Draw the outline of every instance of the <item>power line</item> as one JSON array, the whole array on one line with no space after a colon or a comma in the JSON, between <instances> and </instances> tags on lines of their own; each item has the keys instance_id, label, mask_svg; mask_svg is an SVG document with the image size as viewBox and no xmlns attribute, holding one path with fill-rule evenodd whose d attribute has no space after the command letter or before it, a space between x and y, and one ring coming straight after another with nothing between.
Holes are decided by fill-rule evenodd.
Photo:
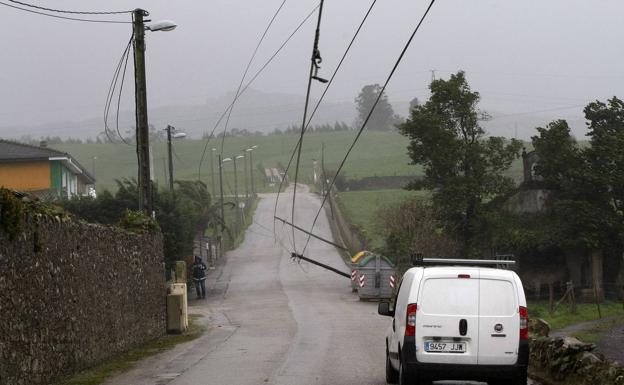
<instances>
[{"instance_id":1,"label":"power line","mask_svg":"<svg viewBox=\"0 0 624 385\"><path fill-rule=\"evenodd\" d=\"M120 71L125 61L125 65L127 65L130 49L134 35L132 34L125 48L114 72L113 78L109 87L105 104L104 115L104 123L105 133L111 143L115 141L109 136L108 119L110 109L119 78ZM122 141L128 145L129 145L122 136L119 131L119 108L122 88L123 86L123 79L122 81L118 102L116 120L117 128L117 132ZM126 67L124 66L124 79L125 75Z\"/></svg>"},{"instance_id":2,"label":"power line","mask_svg":"<svg viewBox=\"0 0 624 385\"><path fill-rule=\"evenodd\" d=\"M260 38L248 63L246 67L237 89L234 98L232 102L232 106L230 107L224 128L221 144L221 154L223 154L225 139L231 115L234 109L234 106L238 98L241 88L250 68L252 63L256 56L260 47L266 36L269 30L286 2L286 0L283 0L271 19Z\"/></svg>"},{"instance_id":3,"label":"power line","mask_svg":"<svg viewBox=\"0 0 624 385\"><path fill-rule=\"evenodd\" d=\"M314 13L318 7L317 5L303 20L291 34L282 44L277 50L257 72L241 91L237 99L242 95L277 56L281 51ZM201 176L201 168L203 164L208 146L210 140L214 137L214 133L225 116L233 105L235 101L230 104L222 114L213 128L209 136L207 137L201 159L199 164L198 171L198 180Z\"/></svg>"},{"instance_id":4,"label":"power line","mask_svg":"<svg viewBox=\"0 0 624 385\"><path fill-rule=\"evenodd\" d=\"M305 132L308 109L313 79L324 81L317 77L315 71L318 72L319 65L322 61L319 49L320 30L323 10L324 0L320 0L320 4L314 42L307 88L301 131L299 142L295 172L293 195L291 213L291 221L294 226L295 220L295 209L298 174L302 149L303 139ZM295 227L292 227L293 244L294 252L296 253Z\"/></svg>"},{"instance_id":5,"label":"power line","mask_svg":"<svg viewBox=\"0 0 624 385\"><path fill-rule=\"evenodd\" d=\"M41 15L61 19L75 21L87 22L98 23L123 24L132 24L132 22L119 21L111 20L103 20L87 19L70 17L55 15L47 13L29 9L20 7L13 5L0 1L0 5L2 5L23 11Z\"/></svg>"},{"instance_id":6,"label":"power line","mask_svg":"<svg viewBox=\"0 0 624 385\"><path fill-rule=\"evenodd\" d=\"M318 101L305 127L304 132L307 131L311 123L334 80L337 75L360 32L363 26L367 20L375 5L378 0L373 0L368 10L357 29L332 75L324 91ZM286 168L285 173L287 175L293 160L296 152L301 149L301 137L300 139L294 148ZM277 215L277 207L282 187L285 179L281 179L278 191L274 211L274 216Z\"/></svg>"},{"instance_id":7,"label":"power line","mask_svg":"<svg viewBox=\"0 0 624 385\"><path fill-rule=\"evenodd\" d=\"M47 8L36 5L15 0L9 0L10 2L37 9L41 10L61 13L72 14L98 15L110 15L132 13L132 10L126 11L103 11L105 12L99 11L72 11Z\"/></svg>"},{"instance_id":8,"label":"power line","mask_svg":"<svg viewBox=\"0 0 624 385\"><path fill-rule=\"evenodd\" d=\"M370 119L376 107L384 93L389 83L393 77L397 69L404 57L413 40L430 11L436 0L432 0L407 42L388 76L373 105L357 134L340 164L324 196L320 207L315 216L314 220L310 229L310 233L312 233L315 225L326 202L331 190L335 184L337 178L345 164L351 152L359 139ZM311 239L309 234L302 253L304 254Z\"/></svg>"}]
</instances>

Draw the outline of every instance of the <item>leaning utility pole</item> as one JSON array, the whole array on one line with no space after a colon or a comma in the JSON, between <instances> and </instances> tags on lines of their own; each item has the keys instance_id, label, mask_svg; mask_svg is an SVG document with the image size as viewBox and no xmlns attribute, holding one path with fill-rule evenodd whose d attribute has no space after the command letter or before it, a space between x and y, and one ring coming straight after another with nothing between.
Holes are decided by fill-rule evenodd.
<instances>
[{"instance_id":1,"label":"leaning utility pole","mask_svg":"<svg viewBox=\"0 0 624 385\"><path fill-rule=\"evenodd\" d=\"M135 87L136 131L138 170L139 209L152 216L152 188L150 175L149 148L149 134L147 108L146 83L145 50L145 33L144 16L148 16L148 12L141 9L136 9L133 13L134 47Z\"/></svg>"},{"instance_id":2,"label":"leaning utility pole","mask_svg":"<svg viewBox=\"0 0 624 385\"><path fill-rule=\"evenodd\" d=\"M166 129L167 133L168 151L168 156L169 178L169 185L171 193L175 192L174 191L173 165L172 152L172 143L171 130L174 129L172 126L168 125Z\"/></svg>"}]
</instances>

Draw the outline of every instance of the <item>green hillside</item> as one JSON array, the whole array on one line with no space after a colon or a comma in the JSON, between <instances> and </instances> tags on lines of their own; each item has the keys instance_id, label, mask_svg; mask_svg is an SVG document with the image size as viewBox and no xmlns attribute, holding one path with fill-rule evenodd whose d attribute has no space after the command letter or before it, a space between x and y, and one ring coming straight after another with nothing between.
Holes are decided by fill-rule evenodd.
<instances>
[{"instance_id":1,"label":"green hillside","mask_svg":"<svg viewBox=\"0 0 624 385\"><path fill-rule=\"evenodd\" d=\"M343 174L349 178L359 178L367 176L396 175L419 175L420 168L409 164L406 148L409 140L399 134L390 132L366 132L360 139L345 166ZM97 144L62 144L53 147L71 153L85 168L92 170L94 164L98 191L105 189L116 189L114 179L129 177L136 177L137 170L135 148L127 145ZM300 180L307 184L312 180L313 160L320 161L322 143L325 143L325 165L328 170L335 170L354 137L355 132L332 132L306 134L301 159ZM297 135L278 135L226 138L223 156L230 157L253 145L259 146L252 155L255 164L261 163L266 167L276 167L279 161L285 166L298 139ZM174 170L176 179L197 179L198 166L205 142L204 140L175 140ZM158 184L163 185L165 181L166 163L166 143L153 143L153 153L155 178ZM213 147L220 148L220 141L214 139L209 145L206 159L202 168L201 179L210 185L211 181L211 169L210 158ZM227 193L228 184L233 188L233 167L231 162L224 166ZM269 186L263 186L263 177L256 168L254 178L258 191L269 190ZM239 160L239 189L243 189L242 184L243 165ZM216 163L215 156L215 178L218 178Z\"/></svg>"}]
</instances>

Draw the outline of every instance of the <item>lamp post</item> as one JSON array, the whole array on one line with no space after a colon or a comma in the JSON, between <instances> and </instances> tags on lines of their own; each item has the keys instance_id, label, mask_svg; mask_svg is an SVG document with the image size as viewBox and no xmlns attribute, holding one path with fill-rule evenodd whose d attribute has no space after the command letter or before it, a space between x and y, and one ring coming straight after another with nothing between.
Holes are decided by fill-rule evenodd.
<instances>
[{"instance_id":1,"label":"lamp post","mask_svg":"<svg viewBox=\"0 0 624 385\"><path fill-rule=\"evenodd\" d=\"M168 154L169 176L169 186L172 193L174 192L174 184L173 169L172 146L172 138L186 138L186 133L181 132L177 132L172 135L172 131L176 131L176 128L170 125L163 129L167 131Z\"/></svg>"},{"instance_id":2,"label":"lamp post","mask_svg":"<svg viewBox=\"0 0 624 385\"><path fill-rule=\"evenodd\" d=\"M135 78L136 139L137 145L138 173L139 201L139 209L146 212L148 215L152 215L152 185L150 175L149 140L149 134L147 104L146 79L145 52L145 30L156 31L170 31L176 28L176 24L170 21L164 21L158 22L146 27L144 17L149 16L149 12L141 9L137 9L133 11L133 20L134 42L133 48L134 54Z\"/></svg>"}]
</instances>

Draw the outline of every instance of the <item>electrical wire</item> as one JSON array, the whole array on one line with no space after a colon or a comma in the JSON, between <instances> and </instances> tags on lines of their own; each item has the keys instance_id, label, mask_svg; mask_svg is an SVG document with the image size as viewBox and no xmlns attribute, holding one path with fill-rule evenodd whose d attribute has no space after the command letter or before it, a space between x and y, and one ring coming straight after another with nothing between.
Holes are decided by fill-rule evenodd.
<instances>
[{"instance_id":1,"label":"electrical wire","mask_svg":"<svg viewBox=\"0 0 624 385\"><path fill-rule=\"evenodd\" d=\"M119 77L122 66L125 62L127 66L128 59L131 45L135 34L132 34L125 48L114 72L113 78L109 87L105 104L104 115L104 124L105 132L108 138L111 143L116 143L109 134L108 117L110 109ZM123 142L129 145L122 136L119 131L118 124L119 104L118 103L117 116L117 131L119 136ZM124 77L125 75L125 68L124 70Z\"/></svg>"},{"instance_id":2,"label":"electrical wire","mask_svg":"<svg viewBox=\"0 0 624 385\"><path fill-rule=\"evenodd\" d=\"M303 20L291 34L257 72L241 91L239 94L239 98L251 85L268 66L278 55L281 51L314 13L318 7L317 5ZM198 169L198 180L201 179L201 169L210 140L214 137L214 133L225 116L234 103L233 101L221 115L210 134L206 139L205 145L203 150Z\"/></svg>"},{"instance_id":3,"label":"electrical wire","mask_svg":"<svg viewBox=\"0 0 624 385\"><path fill-rule=\"evenodd\" d=\"M295 225L295 211L298 176L300 161L308 111L312 84L315 74L315 67L318 72L318 64L322 61L318 47L320 36L320 32L323 10L324 0L320 0L317 24L313 46L307 89L306 94L304 110L299 141L300 145L298 146L297 157L295 172L294 185L292 201L291 216L291 223ZM296 247L295 228L292 226L293 248L294 252L297 253Z\"/></svg>"},{"instance_id":4,"label":"electrical wire","mask_svg":"<svg viewBox=\"0 0 624 385\"><path fill-rule=\"evenodd\" d=\"M345 164L351 152L359 139L370 119L374 111L401 62L424 21L435 3L436 0L431 0L431 1L425 12L409 38L380 91L373 105L352 143L348 149L337 170L324 196L320 207L316 214L309 232L312 233L322 210L335 183L337 178ZM311 239L311 235L309 234L302 253L304 255Z\"/></svg>"},{"instance_id":5,"label":"electrical wire","mask_svg":"<svg viewBox=\"0 0 624 385\"><path fill-rule=\"evenodd\" d=\"M72 14L98 15L110 15L132 13L132 10L124 11L103 11L105 12L99 11L72 11L62 10L47 8L36 5L15 0L9 0L10 2L37 9L41 10L61 13Z\"/></svg>"},{"instance_id":6,"label":"electrical wire","mask_svg":"<svg viewBox=\"0 0 624 385\"><path fill-rule=\"evenodd\" d=\"M13 5L0 1L0 5L3 5L9 7L27 12L33 13L50 17L61 19L75 21L87 22L98 23L121 24L132 24L132 22L119 21L111 20L102 20L88 19L69 17L51 14L34 10L29 9L20 7Z\"/></svg>"},{"instance_id":7,"label":"electrical wire","mask_svg":"<svg viewBox=\"0 0 624 385\"><path fill-rule=\"evenodd\" d=\"M377 1L378 0L373 0L367 12L358 27L356 31L334 71L324 91L318 101L305 127L304 133L307 131L312 121L325 97L329 89L332 85L346 58L359 34L372 11ZM286 168L285 173L287 175L294 159L295 154L301 147L301 137L295 147L292 153ZM285 178L281 178L280 185L277 194L275 207L274 208L274 217L276 216L279 197L280 196ZM275 230L275 218L274 220L274 232Z\"/></svg>"},{"instance_id":8,"label":"electrical wire","mask_svg":"<svg viewBox=\"0 0 624 385\"><path fill-rule=\"evenodd\" d=\"M261 45L278 15L282 9L285 4L287 0L283 0L271 19L260 38L246 67L237 89L235 93L234 99L228 113L223 132L221 144L221 154L223 154L225 139L226 135L232 112L233 112L235 103L238 99L241 88L247 75L252 63L254 60L258 52Z\"/></svg>"},{"instance_id":9,"label":"electrical wire","mask_svg":"<svg viewBox=\"0 0 624 385\"><path fill-rule=\"evenodd\" d=\"M130 55L130 51L129 48L126 52L126 54L124 66L122 74L122 77L119 89L118 102L117 100L116 123L116 130L118 134L121 139L125 144L130 145L123 137L120 132L119 127L119 114L120 110L121 98L123 91L123 89L127 67Z\"/></svg>"}]
</instances>

